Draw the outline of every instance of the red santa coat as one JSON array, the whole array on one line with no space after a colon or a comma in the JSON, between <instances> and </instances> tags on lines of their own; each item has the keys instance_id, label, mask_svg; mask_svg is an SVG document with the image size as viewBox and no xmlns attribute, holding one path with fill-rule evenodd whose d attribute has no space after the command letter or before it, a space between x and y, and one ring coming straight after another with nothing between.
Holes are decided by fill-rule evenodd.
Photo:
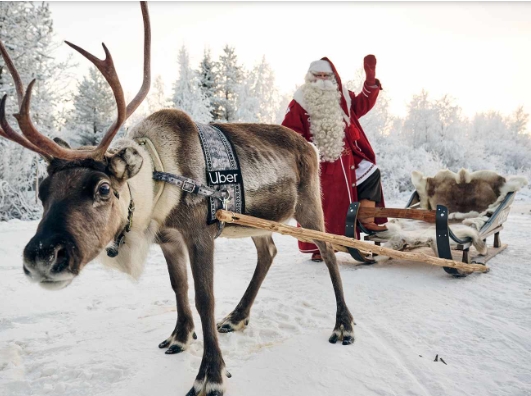
<instances>
[{"instance_id":1,"label":"red santa coat","mask_svg":"<svg viewBox=\"0 0 531 396\"><path fill-rule=\"evenodd\" d=\"M320 175L322 194L322 203L325 221L326 232L344 236L347 211L350 203L357 201L356 175L355 170L358 164L364 159L376 164L375 154L360 124L358 119L371 110L377 99L379 92L379 87L369 87L365 83L361 94L357 96L351 91L344 89L344 93L348 93L347 105L350 106L350 116L351 126L347 127L345 122L345 148L341 157L334 162L320 162ZM290 103L282 125L287 127L302 135L307 141L311 142L310 117L304 108L300 105L296 92L295 99ZM301 252L318 252L317 246L313 244L299 241L299 248ZM384 223L386 219L376 219L376 223ZM377 206L384 206L383 195L382 200Z\"/></svg>"}]
</instances>

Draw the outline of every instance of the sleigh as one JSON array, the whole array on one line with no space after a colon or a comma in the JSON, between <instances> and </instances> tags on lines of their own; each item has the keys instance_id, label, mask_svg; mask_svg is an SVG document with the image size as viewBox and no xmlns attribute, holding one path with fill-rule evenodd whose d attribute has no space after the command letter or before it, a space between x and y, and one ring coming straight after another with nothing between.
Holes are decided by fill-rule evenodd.
<instances>
[{"instance_id":1,"label":"sleigh","mask_svg":"<svg viewBox=\"0 0 531 396\"><path fill-rule=\"evenodd\" d=\"M485 171L471 173L463 169L458 174L445 170L432 177L426 177L419 172L414 172L412 178L416 190L411 196L405 208L370 208L362 207L356 202L351 204L348 210L344 236L337 235L296 227L221 210L216 214L219 220L293 236L302 241L309 242L319 240L331 243L335 250L349 253L355 260L364 264L375 264L377 254L401 260L417 261L441 267L448 273L459 278L473 272L488 272L487 262L506 248L507 244L501 244L500 233L503 229L503 224L507 220L516 191L527 184L527 180L521 177L505 178L493 172ZM389 230L396 230L396 219L414 221L413 227L419 227L419 224L429 224L434 237L423 231L426 236L421 240L410 241L400 233L386 232L373 232L364 228L361 219L374 217L386 217L392 220L388 224ZM356 239L357 231L365 234L364 241ZM493 237L492 245L486 245L489 237Z\"/></svg>"},{"instance_id":2,"label":"sleigh","mask_svg":"<svg viewBox=\"0 0 531 396\"><path fill-rule=\"evenodd\" d=\"M506 248L508 244L502 244L500 234L507 219L516 193L527 181L522 177L505 178L493 172L485 171L470 173L463 168L458 174L446 170L439 172L433 177L425 177L419 172L414 172L412 176L413 183L416 187L404 209L384 208L360 208L358 203L351 204L347 218L346 235L353 236L353 231L356 227L365 235L364 240L373 242L378 245L385 243L396 249L407 250L421 249L430 252L440 258L450 260L459 260L466 264L479 264L486 267L487 262ZM389 223L390 232L377 233L366 230L360 220L368 217L385 217L432 224L432 238L428 227L422 230L429 234L418 240L408 240L407 235L396 231L396 219ZM367 264L375 263L374 257L368 257L350 248L352 258ZM442 267L446 272L455 276L466 276L468 272L454 267ZM486 240L493 236L492 244L488 245ZM459 232L455 232L455 227L460 227Z\"/></svg>"},{"instance_id":3,"label":"sleigh","mask_svg":"<svg viewBox=\"0 0 531 396\"><path fill-rule=\"evenodd\" d=\"M436 247L435 253L442 259L459 260L467 264L473 263L484 265L492 258L505 249L509 245L501 243L500 234L503 228L503 224L507 218L514 198L514 192L508 194L489 220L479 229L479 236L485 243L488 237L494 235L492 246L487 247L487 254L481 254L472 247L472 237L458 238L449 226L447 206L437 205L436 210L425 210L418 208L419 198L418 193L414 191L405 209L387 209L372 211L359 207L359 203L353 203L348 210L352 212L347 223L348 229L353 228L354 223L365 235L364 240L373 242L378 245L389 240L383 236L365 229L359 220L365 217L381 217L411 219L418 219L435 225L436 233L435 243ZM349 249L349 252L355 260L368 264L375 264L375 259L364 255L354 249ZM466 272L450 267L442 267L446 272L455 276L466 276ZM415 247L405 245L404 249L414 249ZM427 213L416 213L412 211L421 211ZM450 247L453 241L456 247Z\"/></svg>"}]
</instances>

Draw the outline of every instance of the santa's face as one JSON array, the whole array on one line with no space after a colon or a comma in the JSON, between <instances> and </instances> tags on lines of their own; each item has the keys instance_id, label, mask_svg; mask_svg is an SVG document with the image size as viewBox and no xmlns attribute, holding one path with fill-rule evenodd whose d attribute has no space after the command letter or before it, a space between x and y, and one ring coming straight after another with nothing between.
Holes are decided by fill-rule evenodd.
<instances>
[{"instance_id":1,"label":"santa's face","mask_svg":"<svg viewBox=\"0 0 531 396\"><path fill-rule=\"evenodd\" d=\"M312 73L315 78L321 80L329 80L332 76L332 74L324 72L314 72Z\"/></svg>"},{"instance_id":2,"label":"santa's face","mask_svg":"<svg viewBox=\"0 0 531 396\"><path fill-rule=\"evenodd\" d=\"M323 90L332 90L337 89L337 83L333 74L324 72L309 72L305 75L305 83L311 85L316 89Z\"/></svg>"}]
</instances>

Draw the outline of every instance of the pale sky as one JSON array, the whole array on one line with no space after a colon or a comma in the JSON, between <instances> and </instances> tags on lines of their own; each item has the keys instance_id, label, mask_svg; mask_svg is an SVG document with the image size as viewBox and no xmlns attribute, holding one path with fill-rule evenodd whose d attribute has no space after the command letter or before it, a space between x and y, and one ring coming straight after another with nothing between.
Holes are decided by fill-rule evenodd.
<instances>
[{"instance_id":1,"label":"pale sky","mask_svg":"<svg viewBox=\"0 0 531 396\"><path fill-rule=\"evenodd\" d=\"M509 114L522 104L527 114L531 112L531 3L405 2L175 2L153 2L149 4L152 26L152 62L153 78L160 73L168 86L177 78L177 51L184 44L188 47L193 68L199 64L205 47L209 47L216 60L225 44L235 47L240 62L249 69L265 55L275 73L280 91L288 92L302 82L310 62L326 55L332 60L344 81L352 79L357 68L361 67L364 56L371 53L378 57L377 75L391 99L391 111L398 115L405 115L407 102L424 88L436 99L446 93L454 97L468 117L482 111L494 110ZM139 4L134 2L51 2L56 39L71 41L103 58L102 41L109 47L126 92L136 93L141 82L142 52L142 24ZM88 67L88 61L76 54L74 59L79 62L79 80ZM64 44L55 56L62 58L73 51Z\"/></svg>"}]
</instances>

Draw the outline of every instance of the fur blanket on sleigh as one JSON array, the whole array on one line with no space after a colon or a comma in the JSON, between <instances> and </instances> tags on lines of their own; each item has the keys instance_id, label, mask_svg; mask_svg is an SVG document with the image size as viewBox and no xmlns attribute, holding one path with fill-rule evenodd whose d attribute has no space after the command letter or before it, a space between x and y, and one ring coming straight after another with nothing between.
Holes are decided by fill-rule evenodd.
<instances>
[{"instance_id":1,"label":"fur blanket on sleigh","mask_svg":"<svg viewBox=\"0 0 531 396\"><path fill-rule=\"evenodd\" d=\"M419 208L423 209L434 210L439 203L448 207L450 228L458 238L463 239L470 237L478 253L483 255L487 253L487 246L480 236L479 232L481 228L490 218L509 192L516 192L528 184L527 178L520 176L504 177L492 171L482 171L470 172L464 168L457 173L447 170L442 170L432 177L428 177L417 171L412 172L412 182L419 196ZM405 219L393 219L387 225L389 230L380 236L386 240L385 246L397 250L402 250L407 246L412 248L424 246L430 246L437 255L437 248L435 238L435 225L420 221Z\"/></svg>"}]
</instances>

